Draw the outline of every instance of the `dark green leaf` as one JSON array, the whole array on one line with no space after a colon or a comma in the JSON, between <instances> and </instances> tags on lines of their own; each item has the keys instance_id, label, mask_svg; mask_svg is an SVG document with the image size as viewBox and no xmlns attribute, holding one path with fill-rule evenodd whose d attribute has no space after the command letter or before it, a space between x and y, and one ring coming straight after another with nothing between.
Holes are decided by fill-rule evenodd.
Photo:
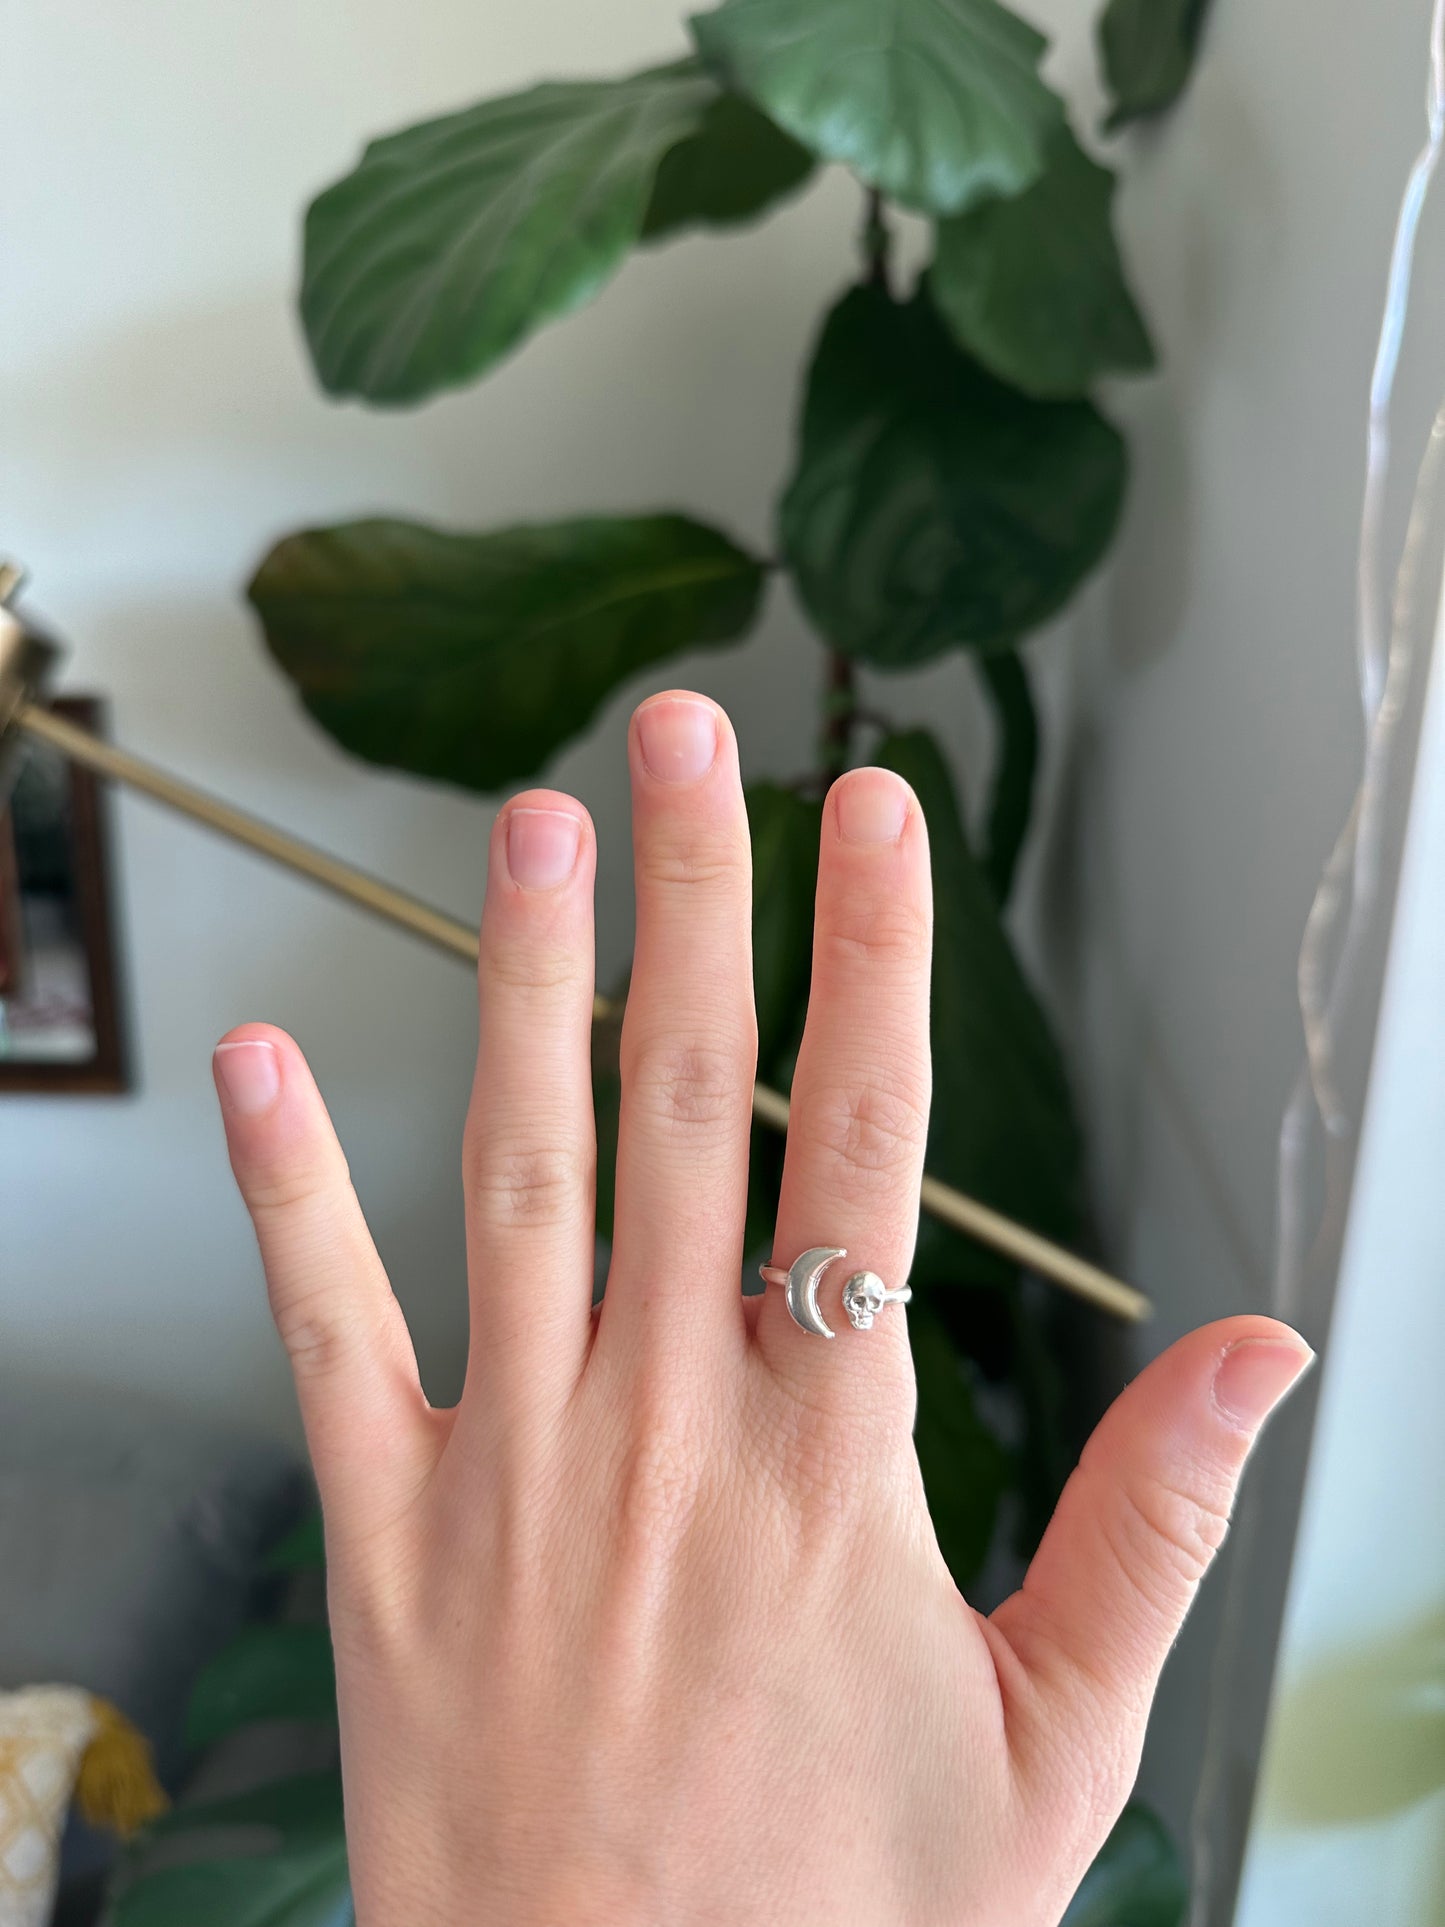
<instances>
[{"instance_id":1,"label":"dark green leaf","mask_svg":"<svg viewBox=\"0 0 1445 1927\"><path fill-rule=\"evenodd\" d=\"M210 1800L183 1802L146 1827L146 1842L171 1835L241 1829L250 1832L260 1828L298 1841L303 1835L332 1835L343 1822L342 1784L338 1770L310 1772L269 1781L243 1792Z\"/></svg>"},{"instance_id":2,"label":"dark green leaf","mask_svg":"<svg viewBox=\"0 0 1445 1927\"><path fill-rule=\"evenodd\" d=\"M680 515L629 519L590 519L465 536L398 521L361 522L296 534L280 542L262 563L248 590L275 658L297 684L309 711L346 749L369 760L484 791L533 774L549 756L584 727L618 683L683 650L730 642L752 621L763 579L763 567L724 536Z\"/></svg>"},{"instance_id":3,"label":"dark green leaf","mask_svg":"<svg viewBox=\"0 0 1445 1927\"><path fill-rule=\"evenodd\" d=\"M343 1834L325 1845L317 1841L294 1853L227 1859L159 1869L119 1896L112 1916L114 1927L254 1927L354 1927L355 1915L350 1893L345 1840Z\"/></svg>"},{"instance_id":4,"label":"dark green leaf","mask_svg":"<svg viewBox=\"0 0 1445 1927\"><path fill-rule=\"evenodd\" d=\"M745 1259L756 1252L770 1258L776 1225L786 1142L784 1135L770 1126L754 1120L750 1135L748 1186L745 1213L743 1248ZM755 1271L744 1278L744 1288L749 1291L759 1289ZM790 1075L779 1081L785 1090L792 1084Z\"/></svg>"},{"instance_id":5,"label":"dark green leaf","mask_svg":"<svg viewBox=\"0 0 1445 1927\"><path fill-rule=\"evenodd\" d=\"M537 327L577 309L605 284L639 238L661 157L699 128L718 91L694 61L614 80L543 85L410 128L369 145L356 169L316 198L306 216L301 314L318 376L329 393L359 395L378 403L409 403L478 377Z\"/></svg>"},{"instance_id":6,"label":"dark green leaf","mask_svg":"<svg viewBox=\"0 0 1445 1927\"><path fill-rule=\"evenodd\" d=\"M334 1721L336 1716L334 1669L329 1631L322 1625L270 1624L247 1627L203 1669L191 1698L186 1733L192 1748L203 1748L231 1730L255 1721L278 1719Z\"/></svg>"},{"instance_id":7,"label":"dark green leaf","mask_svg":"<svg viewBox=\"0 0 1445 1927\"><path fill-rule=\"evenodd\" d=\"M760 1077L771 1082L796 1052L810 979L814 905L822 808L820 801L762 782L749 787L746 796L753 855L753 967L758 1026Z\"/></svg>"},{"instance_id":8,"label":"dark green leaf","mask_svg":"<svg viewBox=\"0 0 1445 1927\"><path fill-rule=\"evenodd\" d=\"M246 1852L223 1851L180 1864L163 1864L123 1887L114 1906L114 1927L258 1927L352 1927L355 1918L350 1897L340 1775L323 1773L280 1780L231 1798L177 1809L156 1825L146 1838L219 1834L239 1830L245 1837Z\"/></svg>"},{"instance_id":9,"label":"dark green leaf","mask_svg":"<svg viewBox=\"0 0 1445 1927\"><path fill-rule=\"evenodd\" d=\"M1014 1325L1018 1278L1004 1285L969 1282L966 1276L942 1281L944 1288L929 1291L930 1304L946 1325L958 1353L977 1367L984 1381L993 1386L1012 1385L1017 1371L1017 1336Z\"/></svg>"},{"instance_id":10,"label":"dark green leaf","mask_svg":"<svg viewBox=\"0 0 1445 1927\"><path fill-rule=\"evenodd\" d=\"M1025 667L1016 650L982 652L977 658L978 669L993 703L998 737L997 760L991 788L982 861L984 873L997 903L1002 907L1009 899L1017 863L1026 837L1031 814L1039 744L1038 721Z\"/></svg>"},{"instance_id":11,"label":"dark green leaf","mask_svg":"<svg viewBox=\"0 0 1445 1927\"><path fill-rule=\"evenodd\" d=\"M608 992L613 1014L593 1024L591 1036L591 1063L597 1155L595 1219L598 1238L611 1242L615 1229L615 1181L620 1119L621 1081L619 1067L620 1038L629 986L629 971Z\"/></svg>"},{"instance_id":12,"label":"dark green leaf","mask_svg":"<svg viewBox=\"0 0 1445 1927\"><path fill-rule=\"evenodd\" d=\"M914 731L884 739L874 759L905 776L920 800L928 825L935 899L935 935L931 1011L934 1094L927 1157L930 1172L1056 1241L1068 1242L1078 1234L1080 1205L1081 1144L1064 1066L1047 1021L1014 955L988 883L968 848L952 783L942 754L927 732ZM1000 1274L1001 1262L941 1227L920 1240L914 1278L961 1276L979 1282Z\"/></svg>"},{"instance_id":13,"label":"dark green leaf","mask_svg":"<svg viewBox=\"0 0 1445 1927\"><path fill-rule=\"evenodd\" d=\"M761 1080L784 1092L788 1091L806 1014L811 966L813 914L822 808L821 802L770 784L756 784L746 794L753 851L753 967L759 1043L758 1074ZM752 1132L744 1251L771 1247L781 1180L784 1140L780 1132L756 1123Z\"/></svg>"},{"instance_id":14,"label":"dark green leaf","mask_svg":"<svg viewBox=\"0 0 1445 1927\"><path fill-rule=\"evenodd\" d=\"M829 316L809 373L797 468L780 506L781 541L810 615L837 649L884 667L908 667L957 644L991 645L1026 632L1057 611L1107 549L1120 516L1126 468L1123 440L1089 403L1032 401L999 382L956 347L923 289L902 305L871 284L851 291Z\"/></svg>"},{"instance_id":15,"label":"dark green leaf","mask_svg":"<svg viewBox=\"0 0 1445 1927\"><path fill-rule=\"evenodd\" d=\"M1011 1376L1018 1397L1022 1424L1015 1458L1018 1507L1015 1519L1014 1549L1024 1562L1032 1558L1077 1459L1077 1442L1071 1439L1066 1414L1065 1386L1057 1342L1052 1343L1038 1307L1016 1292L1008 1294L1015 1335Z\"/></svg>"},{"instance_id":16,"label":"dark green leaf","mask_svg":"<svg viewBox=\"0 0 1445 1927\"><path fill-rule=\"evenodd\" d=\"M1173 105L1186 87L1195 60L1210 0L1109 0L1095 31L1106 84L1115 104L1106 125L1112 131L1134 120L1158 114Z\"/></svg>"},{"instance_id":17,"label":"dark green leaf","mask_svg":"<svg viewBox=\"0 0 1445 1927\"><path fill-rule=\"evenodd\" d=\"M324 1530L320 1512L313 1512L297 1524L272 1550L266 1560L267 1568L276 1571L297 1571L318 1569L325 1565Z\"/></svg>"},{"instance_id":18,"label":"dark green leaf","mask_svg":"<svg viewBox=\"0 0 1445 1927\"><path fill-rule=\"evenodd\" d=\"M1180 1927L1188 1902L1187 1882L1176 1849L1158 1818L1144 1806L1132 1802L1124 1811L1065 1914L1061 1927Z\"/></svg>"},{"instance_id":19,"label":"dark green leaf","mask_svg":"<svg viewBox=\"0 0 1445 1927\"><path fill-rule=\"evenodd\" d=\"M813 156L746 101L732 94L720 95L707 110L699 129L667 152L660 163L640 238L649 243L694 225L726 226L751 221L776 201L796 191L813 171Z\"/></svg>"},{"instance_id":20,"label":"dark green leaf","mask_svg":"<svg viewBox=\"0 0 1445 1927\"><path fill-rule=\"evenodd\" d=\"M910 1305L908 1324L918 1389L918 1403L914 1437L930 1512L939 1544L957 1585L965 1591L980 1571L993 1536L1000 1498L1008 1482L1008 1460L1004 1449L977 1414L970 1380L943 1323L930 1307L926 1296Z\"/></svg>"},{"instance_id":21,"label":"dark green leaf","mask_svg":"<svg viewBox=\"0 0 1445 1927\"><path fill-rule=\"evenodd\" d=\"M995 375L1030 395L1049 399L1081 395L1104 373L1147 370L1155 362L1147 331L1127 285L1112 226L1113 174L1087 157L1065 125L1053 137L1044 174L1015 198L993 198L938 226L936 256L928 279L934 302L959 343Z\"/></svg>"},{"instance_id":22,"label":"dark green leaf","mask_svg":"<svg viewBox=\"0 0 1445 1927\"><path fill-rule=\"evenodd\" d=\"M1045 143L1063 110L1036 70L1045 42L1032 28L992 0L844 0L728 0L726 5L690 20L698 47L723 77L820 158L848 165L864 182L910 207L938 215L956 213L988 193L1017 193L1043 166Z\"/></svg>"}]
</instances>

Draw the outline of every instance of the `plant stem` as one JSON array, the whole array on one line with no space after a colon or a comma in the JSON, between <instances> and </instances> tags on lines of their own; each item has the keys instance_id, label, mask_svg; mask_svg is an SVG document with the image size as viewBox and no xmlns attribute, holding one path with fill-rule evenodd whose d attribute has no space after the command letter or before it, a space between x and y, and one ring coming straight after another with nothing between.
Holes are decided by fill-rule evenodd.
<instances>
[{"instance_id":1,"label":"plant stem","mask_svg":"<svg viewBox=\"0 0 1445 1927\"><path fill-rule=\"evenodd\" d=\"M857 699L854 665L850 658L835 651L829 653L827 680L823 703L823 724L819 747L820 773L826 782L840 775L850 766L853 734L857 719Z\"/></svg>"},{"instance_id":2,"label":"plant stem","mask_svg":"<svg viewBox=\"0 0 1445 1927\"><path fill-rule=\"evenodd\" d=\"M891 245L891 234L885 218L885 203L882 195L877 189L868 191L865 218L860 240L867 281L873 285L888 289L888 268Z\"/></svg>"}]
</instances>

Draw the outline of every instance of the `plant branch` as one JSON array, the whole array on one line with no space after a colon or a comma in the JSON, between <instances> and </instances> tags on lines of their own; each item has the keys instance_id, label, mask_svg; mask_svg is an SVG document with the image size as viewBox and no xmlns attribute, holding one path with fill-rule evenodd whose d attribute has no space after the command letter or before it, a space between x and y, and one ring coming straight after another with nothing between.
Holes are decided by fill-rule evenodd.
<instances>
[{"instance_id":1,"label":"plant branch","mask_svg":"<svg viewBox=\"0 0 1445 1927\"><path fill-rule=\"evenodd\" d=\"M857 697L854 664L850 658L835 650L828 655L828 673L823 702L823 724L819 750L821 775L826 782L840 775L850 766L853 735L857 720Z\"/></svg>"},{"instance_id":2,"label":"plant branch","mask_svg":"<svg viewBox=\"0 0 1445 1927\"><path fill-rule=\"evenodd\" d=\"M888 272L892 238L886 219L884 197L875 188L867 193L865 218L860 238L860 244L868 283L887 289L889 285Z\"/></svg>"}]
</instances>

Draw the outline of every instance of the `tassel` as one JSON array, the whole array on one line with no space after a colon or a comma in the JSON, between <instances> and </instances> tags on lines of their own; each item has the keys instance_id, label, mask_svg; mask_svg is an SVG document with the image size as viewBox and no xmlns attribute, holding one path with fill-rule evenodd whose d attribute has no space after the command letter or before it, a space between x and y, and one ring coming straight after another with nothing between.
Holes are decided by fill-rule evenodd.
<instances>
[{"instance_id":1,"label":"tassel","mask_svg":"<svg viewBox=\"0 0 1445 1927\"><path fill-rule=\"evenodd\" d=\"M110 1702L91 1695L91 1709L97 1726L82 1758L76 1788L76 1801L82 1817L90 1824L127 1838L168 1809L170 1801L156 1778L150 1747L143 1733Z\"/></svg>"}]
</instances>

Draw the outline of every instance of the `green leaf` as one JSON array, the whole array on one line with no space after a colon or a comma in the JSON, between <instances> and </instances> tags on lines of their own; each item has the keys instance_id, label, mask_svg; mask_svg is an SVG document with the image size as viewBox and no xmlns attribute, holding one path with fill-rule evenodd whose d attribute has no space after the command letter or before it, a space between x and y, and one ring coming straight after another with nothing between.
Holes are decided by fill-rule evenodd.
<instances>
[{"instance_id":1,"label":"green leaf","mask_svg":"<svg viewBox=\"0 0 1445 1927\"><path fill-rule=\"evenodd\" d=\"M582 730L620 682L681 651L731 642L752 622L763 580L763 566L718 532L680 516L570 521L467 536L398 521L366 521L299 533L282 540L263 561L248 589L272 653L297 686L311 715L352 754L485 792L534 774L550 755Z\"/></svg>"},{"instance_id":2,"label":"green leaf","mask_svg":"<svg viewBox=\"0 0 1445 1927\"><path fill-rule=\"evenodd\" d=\"M1036 1550L1078 1457L1078 1444L1068 1424L1065 1378L1060 1364L1061 1346L1047 1328L1039 1308L1015 1291L1007 1296L1015 1337L1010 1375L1019 1400L1021 1428L1015 1453L1015 1480L1018 1504L1014 1522L1014 1548L1019 1558L1027 1563Z\"/></svg>"},{"instance_id":3,"label":"green leaf","mask_svg":"<svg viewBox=\"0 0 1445 1927\"><path fill-rule=\"evenodd\" d=\"M971 1383L947 1330L924 1296L909 1306L908 1326L917 1382L918 1402L914 1438L930 1512L941 1550L958 1587L965 1592L980 1571L992 1541L1000 1500L1010 1478L1007 1453L977 1414Z\"/></svg>"},{"instance_id":4,"label":"green leaf","mask_svg":"<svg viewBox=\"0 0 1445 1927\"><path fill-rule=\"evenodd\" d=\"M309 1514L281 1539L268 1556L265 1563L269 1570L290 1572L323 1568L325 1563L324 1530L322 1516L319 1511Z\"/></svg>"},{"instance_id":5,"label":"green leaf","mask_svg":"<svg viewBox=\"0 0 1445 1927\"><path fill-rule=\"evenodd\" d=\"M1062 116L1061 105L1037 74L1044 41L1034 29L992 0L827 0L729 0L715 11L691 17L690 26L704 56L730 85L757 103L774 121L823 160L847 164L862 181L912 208L938 215L957 213L984 195L1017 193L1041 171L1047 138Z\"/></svg>"},{"instance_id":6,"label":"green leaf","mask_svg":"<svg viewBox=\"0 0 1445 1927\"><path fill-rule=\"evenodd\" d=\"M822 802L766 782L750 786L746 793L753 861L753 969L759 1045L759 1076L771 1082L796 1054L808 997Z\"/></svg>"},{"instance_id":7,"label":"green leaf","mask_svg":"<svg viewBox=\"0 0 1445 1927\"><path fill-rule=\"evenodd\" d=\"M697 225L726 226L751 221L778 200L797 191L813 171L813 156L749 103L732 94L722 94L709 106L699 128L662 156L640 235L645 243L671 237L678 230Z\"/></svg>"},{"instance_id":8,"label":"green leaf","mask_svg":"<svg viewBox=\"0 0 1445 1927\"><path fill-rule=\"evenodd\" d=\"M1080 1220L1081 1142L1064 1066L1047 1020L1013 953L988 882L968 847L948 767L935 741L921 729L885 738L874 759L898 772L914 787L928 823L935 901L935 933L931 1009L934 1092L926 1168L947 1182L1053 1239L1069 1243L1077 1234ZM938 1228L920 1239L914 1279L963 1277L978 1281L1014 1273L958 1235Z\"/></svg>"},{"instance_id":9,"label":"green leaf","mask_svg":"<svg viewBox=\"0 0 1445 1927\"><path fill-rule=\"evenodd\" d=\"M936 256L928 279L934 303L959 343L996 376L1031 395L1048 399L1081 395L1103 374L1146 370L1155 364L1147 330L1128 288L1110 216L1116 177L1085 154L1066 126L1060 126L1050 146L1048 164L1039 178L1015 198L989 200L938 226Z\"/></svg>"},{"instance_id":10,"label":"green leaf","mask_svg":"<svg viewBox=\"0 0 1445 1927\"><path fill-rule=\"evenodd\" d=\"M904 304L872 284L851 290L828 318L809 373L796 469L779 510L781 543L811 617L838 650L886 668L908 667L960 643L987 647L1028 632L1060 608L1110 545L1122 504L1127 459L1121 437L1089 403L1032 401L996 380L954 345L923 288Z\"/></svg>"},{"instance_id":11,"label":"green leaf","mask_svg":"<svg viewBox=\"0 0 1445 1927\"><path fill-rule=\"evenodd\" d=\"M354 1916L349 1887L340 1777L333 1772L283 1779L231 1798L177 1809L148 1832L146 1839L238 1830L270 1836L262 1844L246 1841L251 1850L158 1867L123 1887L114 1904L114 1927L270 1927L352 1927Z\"/></svg>"},{"instance_id":12,"label":"green leaf","mask_svg":"<svg viewBox=\"0 0 1445 1927\"><path fill-rule=\"evenodd\" d=\"M388 404L413 402L480 376L540 325L570 313L598 292L639 239L662 156L699 129L718 91L693 60L619 79L542 85L413 127L370 144L355 170L320 194L306 214L301 313L317 374L328 392Z\"/></svg>"},{"instance_id":13,"label":"green leaf","mask_svg":"<svg viewBox=\"0 0 1445 1927\"><path fill-rule=\"evenodd\" d=\"M1106 124L1111 132L1130 122L1158 114L1172 106L1184 90L1193 68L1210 0L1110 0L1097 23L1096 36L1106 84L1115 104Z\"/></svg>"},{"instance_id":14,"label":"green leaf","mask_svg":"<svg viewBox=\"0 0 1445 1927\"><path fill-rule=\"evenodd\" d=\"M1161 1822L1149 1809L1132 1802L1125 1810L1084 1879L1064 1917L1061 1927L1180 1927L1188 1904L1188 1885L1176 1849Z\"/></svg>"},{"instance_id":15,"label":"green leaf","mask_svg":"<svg viewBox=\"0 0 1445 1927\"><path fill-rule=\"evenodd\" d=\"M187 1739L193 1748L202 1749L233 1729L256 1721L282 1719L334 1722L336 1715L334 1667L328 1628L309 1624L266 1624L246 1628L202 1670L191 1698L187 1722Z\"/></svg>"},{"instance_id":16,"label":"green leaf","mask_svg":"<svg viewBox=\"0 0 1445 1927\"><path fill-rule=\"evenodd\" d=\"M821 801L763 782L746 791L753 860L753 967L759 1043L758 1078L783 1092L788 1092L806 1015L811 969L814 905L822 811ZM751 1138L745 1253L771 1246L781 1182L785 1138L776 1130L754 1123Z\"/></svg>"},{"instance_id":17,"label":"green leaf","mask_svg":"<svg viewBox=\"0 0 1445 1927\"><path fill-rule=\"evenodd\" d=\"M118 1897L111 1917L114 1927L235 1927L354 1927L355 1914L350 1891L344 1834L324 1844L318 1841L292 1853L219 1860L157 1870Z\"/></svg>"},{"instance_id":18,"label":"green leaf","mask_svg":"<svg viewBox=\"0 0 1445 1927\"><path fill-rule=\"evenodd\" d=\"M236 1794L176 1805L145 1828L145 1840L204 1831L264 1828L294 1836L332 1831L343 1822L342 1781L337 1770L320 1770L274 1779Z\"/></svg>"},{"instance_id":19,"label":"green leaf","mask_svg":"<svg viewBox=\"0 0 1445 1927\"><path fill-rule=\"evenodd\" d=\"M615 1232L615 1179L620 1120L621 1081L619 1067L620 1038L629 986L630 970L607 992L614 1014L593 1023L591 1035L591 1064L597 1156L595 1218L597 1237L611 1242Z\"/></svg>"},{"instance_id":20,"label":"green leaf","mask_svg":"<svg viewBox=\"0 0 1445 1927\"><path fill-rule=\"evenodd\" d=\"M1024 662L1015 650L982 652L977 658L978 670L993 704L998 735L998 751L988 810L982 861L984 873L997 904L1004 906L1010 897L1017 862L1026 838L1030 820L1039 749L1038 720Z\"/></svg>"}]
</instances>

